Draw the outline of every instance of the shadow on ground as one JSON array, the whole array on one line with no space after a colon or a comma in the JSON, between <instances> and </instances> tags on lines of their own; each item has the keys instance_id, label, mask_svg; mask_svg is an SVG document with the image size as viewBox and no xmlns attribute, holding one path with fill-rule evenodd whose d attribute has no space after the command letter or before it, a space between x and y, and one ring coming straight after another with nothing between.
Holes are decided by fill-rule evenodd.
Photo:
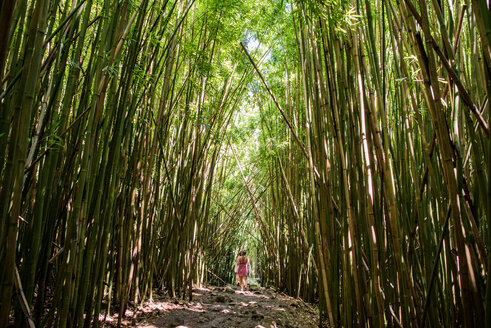
<instances>
[{"instance_id":1,"label":"shadow on ground","mask_svg":"<svg viewBox=\"0 0 491 328\"><path fill-rule=\"evenodd\" d=\"M269 328L274 327L297 328L304 328L317 327L318 319L318 312L310 305L281 293L277 293L272 289L255 287L243 292L236 287L229 286L225 287L216 287L202 288L193 290L193 301L171 300L161 297L145 304L145 306L139 309L138 318L127 323L131 326L152 328L157 327L200 328L249 328L262 327ZM110 321L107 326L111 326Z\"/></svg>"}]
</instances>

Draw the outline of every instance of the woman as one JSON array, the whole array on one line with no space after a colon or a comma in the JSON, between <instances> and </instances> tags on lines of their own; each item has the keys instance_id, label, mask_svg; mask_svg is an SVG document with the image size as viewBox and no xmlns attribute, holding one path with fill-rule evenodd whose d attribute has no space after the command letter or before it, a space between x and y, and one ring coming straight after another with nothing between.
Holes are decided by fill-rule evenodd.
<instances>
[{"instance_id":1,"label":"woman","mask_svg":"<svg viewBox=\"0 0 491 328\"><path fill-rule=\"evenodd\" d=\"M245 289L247 285L247 281L248 271L249 260L246 256L246 251L242 251L236 261L237 267L238 265L238 270L237 275L238 273L240 283L241 291Z\"/></svg>"}]
</instances>

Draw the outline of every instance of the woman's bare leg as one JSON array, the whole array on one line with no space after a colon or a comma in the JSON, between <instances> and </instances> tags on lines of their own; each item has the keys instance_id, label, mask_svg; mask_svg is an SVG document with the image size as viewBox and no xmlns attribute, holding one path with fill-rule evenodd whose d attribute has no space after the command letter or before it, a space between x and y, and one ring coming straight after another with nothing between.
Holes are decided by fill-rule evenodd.
<instances>
[{"instance_id":1,"label":"woman's bare leg","mask_svg":"<svg viewBox=\"0 0 491 328\"><path fill-rule=\"evenodd\" d=\"M240 279L241 290L244 291L247 286L247 282L246 284L247 278L247 276L241 276Z\"/></svg>"}]
</instances>

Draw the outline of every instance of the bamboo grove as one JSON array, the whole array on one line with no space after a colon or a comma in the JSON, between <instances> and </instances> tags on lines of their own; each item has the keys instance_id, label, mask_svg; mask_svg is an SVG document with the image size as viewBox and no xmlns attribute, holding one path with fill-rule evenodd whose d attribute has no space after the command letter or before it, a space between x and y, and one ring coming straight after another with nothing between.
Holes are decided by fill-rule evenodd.
<instances>
[{"instance_id":1,"label":"bamboo grove","mask_svg":"<svg viewBox=\"0 0 491 328\"><path fill-rule=\"evenodd\" d=\"M491 326L491 285L487 282L490 244L491 164L490 120L491 10L488 0L400 0L260 1L166 0L118 1L102 0L0 1L0 306L0 325L60 327L101 326L106 317L116 313L119 325L127 310L150 298L155 291L191 300L193 285L231 282L235 253L244 247L253 252L254 266L263 283L320 305L320 325L386 327Z\"/></svg>"},{"instance_id":2,"label":"bamboo grove","mask_svg":"<svg viewBox=\"0 0 491 328\"><path fill-rule=\"evenodd\" d=\"M292 128L278 112L275 127L268 127L268 113L262 113L265 129L264 144L273 141L282 142L266 163L272 180L266 199L266 213L269 237L261 239L273 253L264 252L270 280L297 295L304 295L312 282L311 271L315 272L320 285L319 296L324 319L331 326L482 326L490 324L488 266L490 204L489 175L490 171L489 111L488 96L490 88L489 2L404 1L333 1L322 4L303 1L296 3L286 24L292 33L283 39L284 46L276 51L276 78L283 84L270 94L257 94L258 104L270 111L285 111L297 128ZM316 253L316 265L310 265L311 251ZM274 232L277 226L285 227L284 232Z\"/></svg>"},{"instance_id":3,"label":"bamboo grove","mask_svg":"<svg viewBox=\"0 0 491 328\"><path fill-rule=\"evenodd\" d=\"M168 290L173 296L191 297L192 282L203 276L203 258L211 200L210 195L221 140L231 117L233 107L244 91L246 75L239 72L237 59L227 53L225 32L234 37L242 26L233 26L234 13L227 9L227 4L204 3L196 4L192 1L32 1L2 2L2 14L10 19L2 21L1 36L8 36L8 43L2 43L1 150L2 183L1 194L2 223L0 232L2 273L0 326L5 328L13 305L17 327L25 325L25 315L40 326L55 327L99 325L99 315L115 310L123 315L128 306L152 297L154 287ZM14 286L22 286L23 298L14 297Z\"/></svg>"}]
</instances>

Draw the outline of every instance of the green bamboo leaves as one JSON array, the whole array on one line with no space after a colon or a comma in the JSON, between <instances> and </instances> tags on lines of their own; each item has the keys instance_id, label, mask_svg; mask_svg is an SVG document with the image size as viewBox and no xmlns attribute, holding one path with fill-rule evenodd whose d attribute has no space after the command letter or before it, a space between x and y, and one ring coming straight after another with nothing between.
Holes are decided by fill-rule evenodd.
<instances>
[{"instance_id":1,"label":"green bamboo leaves","mask_svg":"<svg viewBox=\"0 0 491 328\"><path fill-rule=\"evenodd\" d=\"M100 326L101 312L107 316L117 312L120 324L128 307L151 297L155 286L168 291L171 295L191 298L193 283L202 282L206 272L204 264L205 246L212 243L214 230L209 228L210 198L221 143L215 142L223 136L236 104L244 92L244 78L236 71L237 60L228 55L228 44L219 40L226 26L219 24L226 6L209 3L197 5L192 1L82 1L61 1L2 2L0 10L2 38L1 55L1 129L0 133L2 194L0 234L1 294L0 326L6 326L13 313L16 327L26 325L25 313L33 313L29 320L39 326L71 327ZM14 269L17 264L20 273L22 299L14 297ZM215 66L219 66L224 80L213 77ZM237 39L242 30L230 32Z\"/></svg>"},{"instance_id":2,"label":"green bamboo leaves","mask_svg":"<svg viewBox=\"0 0 491 328\"><path fill-rule=\"evenodd\" d=\"M0 327L13 320L16 328L34 324L47 327L97 326L110 315L116 315L120 325L128 309L151 297L156 288L174 297L192 298L193 285L209 282L223 283L232 279L231 265L238 247L248 246L263 284L272 284L297 297L319 302L322 322L333 326L490 326L491 290L489 279L491 225L491 142L489 137L491 77L491 19L488 1L361 0L317 1L184 1L35 0L0 2Z\"/></svg>"},{"instance_id":3,"label":"green bamboo leaves","mask_svg":"<svg viewBox=\"0 0 491 328\"><path fill-rule=\"evenodd\" d=\"M277 190L272 189L267 207L277 218L273 225L281 224L287 237L276 241L280 254L289 254L291 246L287 240L303 240L302 234L287 222L294 219L310 232L309 247L315 245L320 304L330 326L417 326L464 325L470 327L485 324L485 304L490 304L484 288L487 278L489 232L488 178L483 172L489 169L489 119L485 115L488 105L486 93L479 91L478 85L489 86L488 37L484 30L489 18L481 8L489 5L476 1L471 8L463 3L432 1L366 1L316 2L297 1L290 8L293 23L282 32L296 34L298 62L283 60L271 70L284 72L284 97L275 95L280 107L292 106L287 117L299 117L293 129L288 121L279 122L295 133L285 131L275 139L294 140L296 132L304 138L281 151L278 160L270 164L271 179L278 182ZM298 165L306 151L306 173L302 179L289 180L284 172L303 170ZM297 284L304 281L302 265L296 264ZM270 270L282 272L285 268L279 263ZM274 282L281 287L291 286L290 282ZM291 184L297 185L296 196L291 192ZM298 206L303 209L299 218Z\"/></svg>"}]
</instances>

